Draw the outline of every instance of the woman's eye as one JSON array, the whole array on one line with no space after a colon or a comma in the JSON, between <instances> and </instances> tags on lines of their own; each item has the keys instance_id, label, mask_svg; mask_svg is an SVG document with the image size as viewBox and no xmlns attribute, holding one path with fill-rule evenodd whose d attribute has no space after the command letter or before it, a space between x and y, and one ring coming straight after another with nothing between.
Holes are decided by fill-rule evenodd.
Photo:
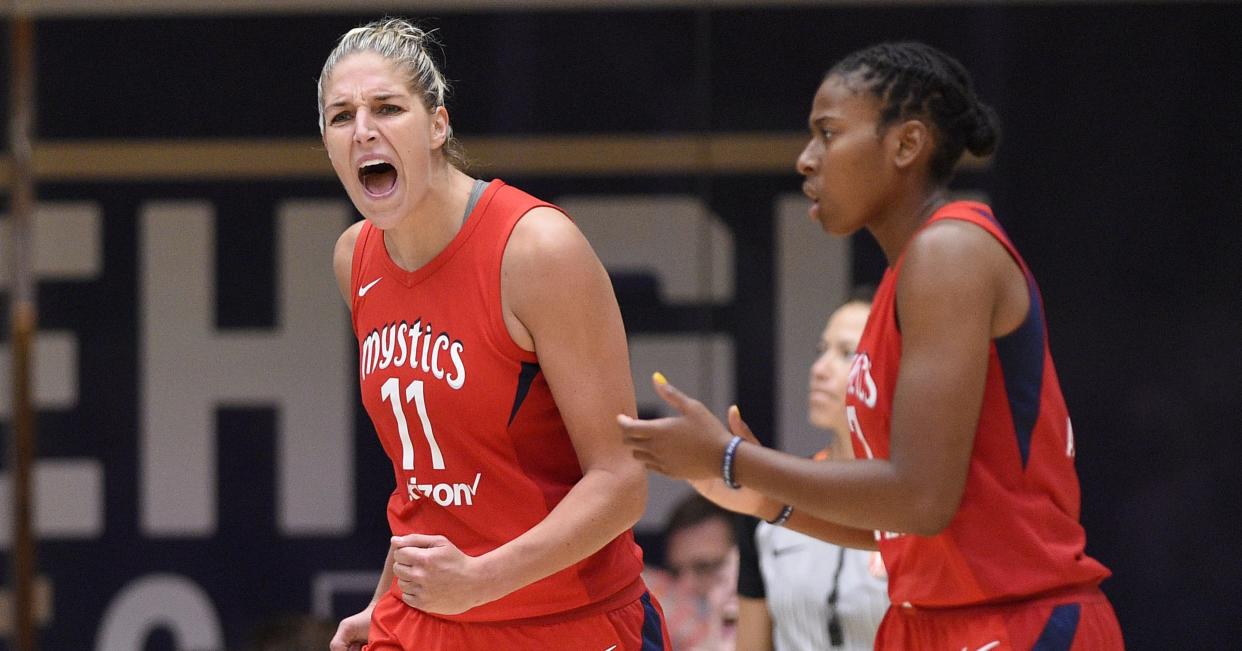
<instances>
[{"instance_id":1,"label":"woman's eye","mask_svg":"<svg viewBox=\"0 0 1242 651\"><path fill-rule=\"evenodd\" d=\"M403 109L398 106L389 104L385 104L379 108L378 113L382 114L393 115L401 113Z\"/></svg>"},{"instance_id":2,"label":"woman's eye","mask_svg":"<svg viewBox=\"0 0 1242 651\"><path fill-rule=\"evenodd\" d=\"M352 116L347 112L341 112L334 115L330 118L330 124L335 124L342 123L346 121Z\"/></svg>"},{"instance_id":3,"label":"woman's eye","mask_svg":"<svg viewBox=\"0 0 1242 651\"><path fill-rule=\"evenodd\" d=\"M820 136L825 140L829 139L835 133L828 129L820 129Z\"/></svg>"}]
</instances>

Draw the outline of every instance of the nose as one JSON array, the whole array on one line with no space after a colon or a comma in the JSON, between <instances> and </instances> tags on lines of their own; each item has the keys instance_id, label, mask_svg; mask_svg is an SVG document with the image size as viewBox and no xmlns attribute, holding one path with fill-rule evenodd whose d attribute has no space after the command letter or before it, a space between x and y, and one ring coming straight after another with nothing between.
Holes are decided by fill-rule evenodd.
<instances>
[{"instance_id":1,"label":"nose","mask_svg":"<svg viewBox=\"0 0 1242 651\"><path fill-rule=\"evenodd\" d=\"M354 124L355 128L354 135L354 141L360 144L377 139L377 133L370 121L369 112L366 108L360 108L355 115Z\"/></svg>"},{"instance_id":2,"label":"nose","mask_svg":"<svg viewBox=\"0 0 1242 651\"><path fill-rule=\"evenodd\" d=\"M813 151L816 146L816 142L815 138L811 138L801 152L796 160L795 166L798 173L804 176L810 176L816 171L816 159Z\"/></svg>"},{"instance_id":3,"label":"nose","mask_svg":"<svg viewBox=\"0 0 1242 651\"><path fill-rule=\"evenodd\" d=\"M831 351L826 351L819 356L811 366L811 374L813 379L822 380L827 380L832 378L834 374L834 365L831 358Z\"/></svg>"}]
</instances>

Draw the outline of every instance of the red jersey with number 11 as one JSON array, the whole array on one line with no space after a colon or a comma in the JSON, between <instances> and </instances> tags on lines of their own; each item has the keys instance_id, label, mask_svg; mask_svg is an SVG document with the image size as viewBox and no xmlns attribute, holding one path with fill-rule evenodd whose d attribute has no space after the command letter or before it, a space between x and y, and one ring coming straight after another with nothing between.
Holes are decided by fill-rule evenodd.
<instances>
[{"instance_id":1,"label":"red jersey with number 11","mask_svg":"<svg viewBox=\"0 0 1242 651\"><path fill-rule=\"evenodd\" d=\"M518 220L533 208L549 205L498 180L491 182L451 243L425 266L405 272L388 256L382 231L367 223L362 226L353 253L351 289L353 327L359 342L361 398L392 464L397 486L388 501L388 517L393 535L415 533L445 536L463 552L476 557L502 545L540 523L582 477L577 456L535 354L519 347L509 336L501 310L501 261L509 237ZM638 599L643 594L641 553L628 530L586 559L504 597L448 618L460 621L497 621L612 610ZM398 607L409 609L398 600L389 600Z\"/></svg>"},{"instance_id":2,"label":"red jersey with number 11","mask_svg":"<svg viewBox=\"0 0 1242 651\"><path fill-rule=\"evenodd\" d=\"M935 537L876 532L888 576L891 603L930 607L963 606L1019 599L1067 587L1097 584L1111 573L1101 564L1084 554L1085 534L1079 522L1080 492L1073 460L1074 448L1072 429L1049 350L1041 298L1033 276L985 204L956 201L937 210L927 223L945 219L964 220L984 229L1005 247L1026 276L1031 304L1027 318L1013 333L991 341L984 395L961 505L947 528ZM884 273L851 369L846 401L855 451L860 458L888 458L893 397L901 361L902 339L896 306L896 288L903 263L901 258Z\"/></svg>"}]
</instances>

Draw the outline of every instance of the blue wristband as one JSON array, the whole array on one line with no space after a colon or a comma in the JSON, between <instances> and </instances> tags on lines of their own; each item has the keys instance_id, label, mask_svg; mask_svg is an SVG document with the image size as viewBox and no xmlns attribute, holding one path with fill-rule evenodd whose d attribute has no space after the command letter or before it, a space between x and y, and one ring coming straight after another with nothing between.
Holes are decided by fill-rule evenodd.
<instances>
[{"instance_id":1,"label":"blue wristband","mask_svg":"<svg viewBox=\"0 0 1242 651\"><path fill-rule=\"evenodd\" d=\"M722 463L722 477L725 485L732 489L738 489L742 486L734 480L734 464L737 447L742 443L743 439L738 436L733 436L725 448Z\"/></svg>"},{"instance_id":2,"label":"blue wristband","mask_svg":"<svg viewBox=\"0 0 1242 651\"><path fill-rule=\"evenodd\" d=\"M793 505L785 505L777 516L772 520L767 520L765 521L774 526L783 526L789 519L794 509Z\"/></svg>"}]
</instances>

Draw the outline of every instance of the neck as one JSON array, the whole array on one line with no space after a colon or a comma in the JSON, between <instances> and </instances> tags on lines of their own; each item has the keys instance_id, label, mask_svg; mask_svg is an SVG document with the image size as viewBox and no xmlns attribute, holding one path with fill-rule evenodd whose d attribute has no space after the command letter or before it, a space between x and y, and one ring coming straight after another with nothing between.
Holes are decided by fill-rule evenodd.
<instances>
[{"instance_id":1,"label":"neck","mask_svg":"<svg viewBox=\"0 0 1242 651\"><path fill-rule=\"evenodd\" d=\"M849 438L848 425L842 423L827 430L828 438L828 443L825 448L829 454L829 458L835 460L854 459L852 444Z\"/></svg>"},{"instance_id":2,"label":"neck","mask_svg":"<svg viewBox=\"0 0 1242 651\"><path fill-rule=\"evenodd\" d=\"M894 265L908 242L918 230L940 206L947 202L947 189L939 185L919 190L902 193L901 200L890 205L881 216L871 222L868 228L884 252L889 265Z\"/></svg>"},{"instance_id":3,"label":"neck","mask_svg":"<svg viewBox=\"0 0 1242 651\"><path fill-rule=\"evenodd\" d=\"M395 227L384 231L384 241L390 257L401 268L411 271L424 266L449 245L460 229L474 179L452 166L445 164L444 168L430 174L427 180L429 188L414 209Z\"/></svg>"}]
</instances>

